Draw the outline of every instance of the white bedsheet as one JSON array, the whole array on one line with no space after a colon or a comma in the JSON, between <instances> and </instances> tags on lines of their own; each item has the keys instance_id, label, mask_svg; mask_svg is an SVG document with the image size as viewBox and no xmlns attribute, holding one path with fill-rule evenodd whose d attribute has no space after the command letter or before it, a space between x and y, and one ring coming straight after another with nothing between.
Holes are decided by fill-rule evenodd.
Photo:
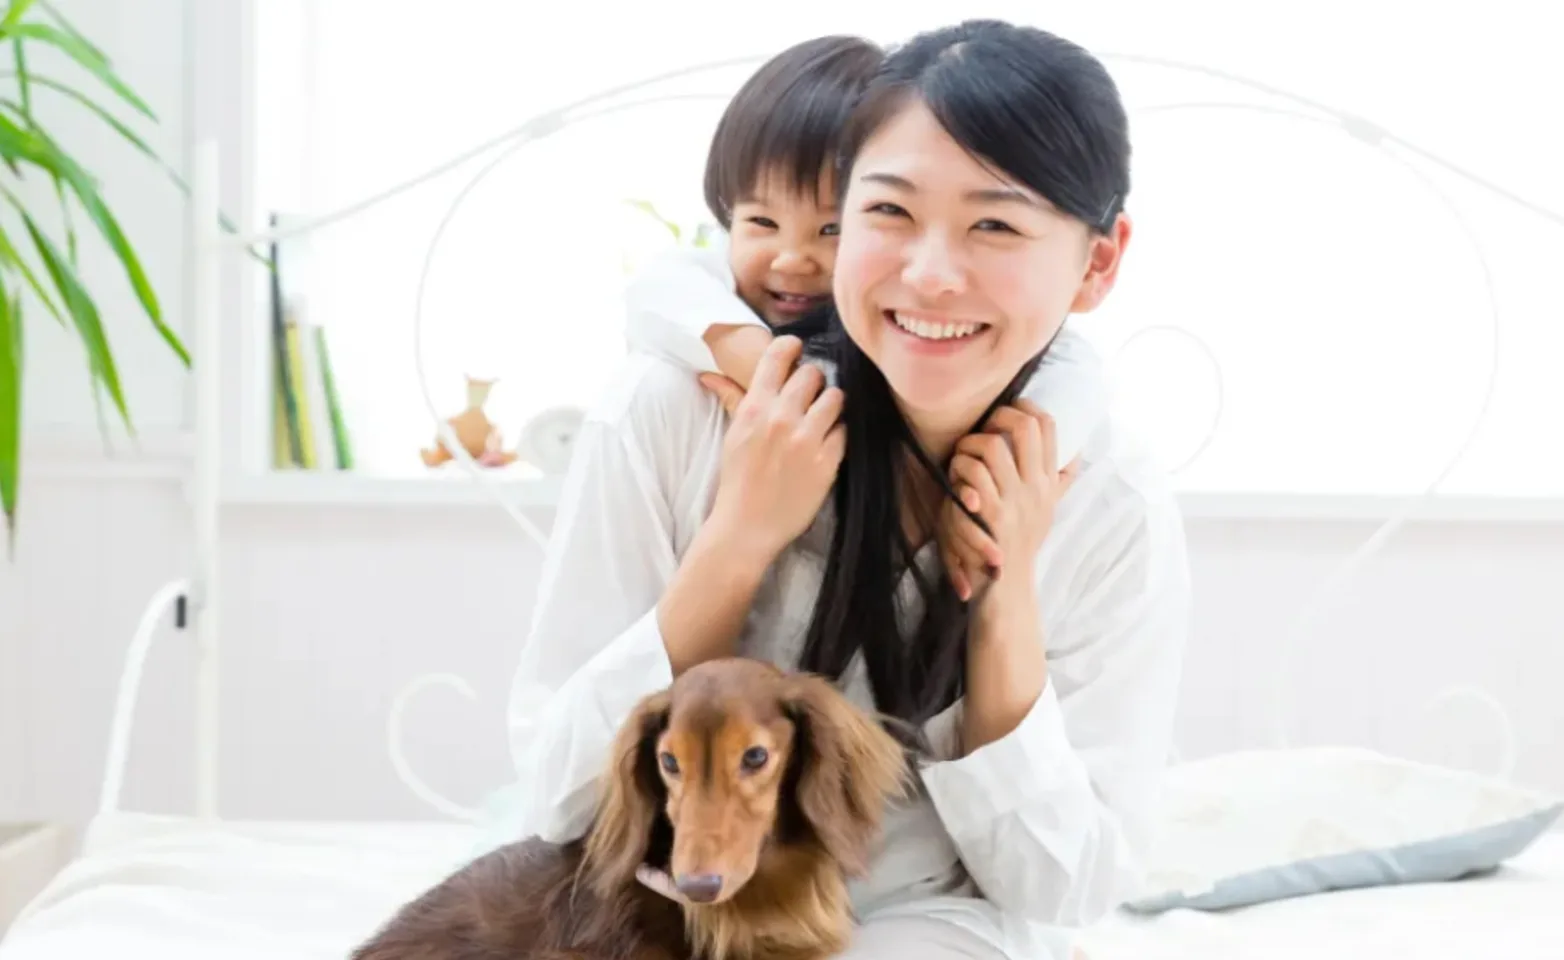
<instances>
[{"instance_id":1,"label":"white bedsheet","mask_svg":"<svg viewBox=\"0 0 1564 960\"><path fill-rule=\"evenodd\" d=\"M156 957L160 960L309 960L341 957L405 900L471 856L480 835L466 826L435 824L204 823L177 818L121 814L95 822L80 856L33 902L0 945L0 960L81 960L99 957ZM1495 875L1449 884L1372 889L1315 896L1217 914L1177 911L1153 919L1118 915L1085 935L1082 946L1090 960L1267 958L1431 960L1477 957L1517 960L1564 959L1564 835L1553 834Z\"/></svg>"},{"instance_id":2,"label":"white bedsheet","mask_svg":"<svg viewBox=\"0 0 1564 960\"><path fill-rule=\"evenodd\" d=\"M2 960L82 960L117 957L168 960L265 960L328 958L341 960L403 901L470 857L479 835L469 826L434 823L385 824L205 822L180 818L122 814L97 819L84 839L82 852L18 917L0 947Z\"/></svg>"}]
</instances>

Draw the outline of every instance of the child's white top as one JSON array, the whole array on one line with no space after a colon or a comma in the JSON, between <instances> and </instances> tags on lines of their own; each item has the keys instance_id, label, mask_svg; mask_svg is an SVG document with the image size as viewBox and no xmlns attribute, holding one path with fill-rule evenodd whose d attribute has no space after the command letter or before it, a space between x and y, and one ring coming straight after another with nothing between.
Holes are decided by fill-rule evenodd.
<instances>
[{"instance_id":1,"label":"child's white top","mask_svg":"<svg viewBox=\"0 0 1564 960\"><path fill-rule=\"evenodd\" d=\"M1110 422L1103 423L1083 449L1080 475L1058 505L1055 522L1033 569L1048 659L1048 683L1035 706L1012 733L963 757L957 741L962 707L960 701L925 728L939 760L922 768L920 795L891 815L868 877L851 887L859 915L933 914L957 923L1016 958L1065 958L1073 926L1091 922L1137 892L1169 749L1191 604L1184 535L1175 497L1160 471ZM635 353L581 428L560 501L509 705L510 744L518 774L508 832L562 841L588 830L614 735L639 700L673 682L655 611L711 505L718 479L727 415L684 364ZM775 561L755 598L739 641L739 653L794 667L820 586L833 523L829 501L818 522ZM842 680L845 693L866 709L873 700L859 659ZM908 622L919 614L911 574L900 582ZM931 544L916 559L927 572L940 562Z\"/></svg>"},{"instance_id":2,"label":"child's white top","mask_svg":"<svg viewBox=\"0 0 1564 960\"><path fill-rule=\"evenodd\" d=\"M632 351L642 351L697 371L717 371L715 360L702 337L713 325L769 327L739 298L724 249L719 245L708 249L684 248L656 259L632 277L626 287L626 336ZM1054 417L1060 464L1068 463L1108 415L1110 398L1104 367L1095 348L1066 321L1036 372L1020 394Z\"/></svg>"}]
</instances>

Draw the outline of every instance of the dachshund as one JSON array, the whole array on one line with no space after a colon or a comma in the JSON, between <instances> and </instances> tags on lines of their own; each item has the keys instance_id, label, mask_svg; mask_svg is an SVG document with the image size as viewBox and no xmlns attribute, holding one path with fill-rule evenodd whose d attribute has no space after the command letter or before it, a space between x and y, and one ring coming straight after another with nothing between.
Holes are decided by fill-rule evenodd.
<instances>
[{"instance_id":1,"label":"dachshund","mask_svg":"<svg viewBox=\"0 0 1564 960\"><path fill-rule=\"evenodd\" d=\"M594 819L585 836L559 845L532 838L507 844L470 862L406 905L351 956L357 960L821 960L846 948L854 926L846 880L865 874L886 808L910 792L912 761L903 743L819 676L786 672L759 660L729 658L705 662L680 675L669 688L644 698L617 732ZM636 877L645 866L663 871L677 889L678 900L654 891Z\"/></svg>"}]
</instances>

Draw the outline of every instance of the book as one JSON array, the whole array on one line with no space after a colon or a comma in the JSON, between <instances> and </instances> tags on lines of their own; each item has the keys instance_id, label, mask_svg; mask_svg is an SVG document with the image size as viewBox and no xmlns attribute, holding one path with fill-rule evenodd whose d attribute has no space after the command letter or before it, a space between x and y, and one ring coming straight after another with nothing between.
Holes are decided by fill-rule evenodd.
<instances>
[{"instance_id":1,"label":"book","mask_svg":"<svg viewBox=\"0 0 1564 960\"><path fill-rule=\"evenodd\" d=\"M354 466L351 437L330 356L329 338L325 326L310 317L307 283L307 241L300 236L272 246L273 268L271 280L271 341L273 357L273 467L278 469L351 470ZM289 218L274 214L270 220L274 226L287 223Z\"/></svg>"}]
</instances>

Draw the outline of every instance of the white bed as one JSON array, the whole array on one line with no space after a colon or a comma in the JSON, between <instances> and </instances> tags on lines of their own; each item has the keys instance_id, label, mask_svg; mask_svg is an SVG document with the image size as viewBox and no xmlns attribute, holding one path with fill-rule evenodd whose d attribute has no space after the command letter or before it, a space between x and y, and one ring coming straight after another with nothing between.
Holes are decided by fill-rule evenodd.
<instances>
[{"instance_id":1,"label":"white bed","mask_svg":"<svg viewBox=\"0 0 1564 960\"><path fill-rule=\"evenodd\" d=\"M93 957L156 957L160 960L339 960L397 905L470 855L481 835L468 825L436 823L244 823L119 814L95 821L80 856L35 899L0 946L0 960L76 960ZM1492 875L1449 883L1393 886L1322 894L1220 912L1175 910L1150 919L1119 913L1086 934L1081 945L1090 960L1263 958L1453 960L1473 957L1548 960L1564 957L1564 833L1554 832Z\"/></svg>"}]
</instances>

